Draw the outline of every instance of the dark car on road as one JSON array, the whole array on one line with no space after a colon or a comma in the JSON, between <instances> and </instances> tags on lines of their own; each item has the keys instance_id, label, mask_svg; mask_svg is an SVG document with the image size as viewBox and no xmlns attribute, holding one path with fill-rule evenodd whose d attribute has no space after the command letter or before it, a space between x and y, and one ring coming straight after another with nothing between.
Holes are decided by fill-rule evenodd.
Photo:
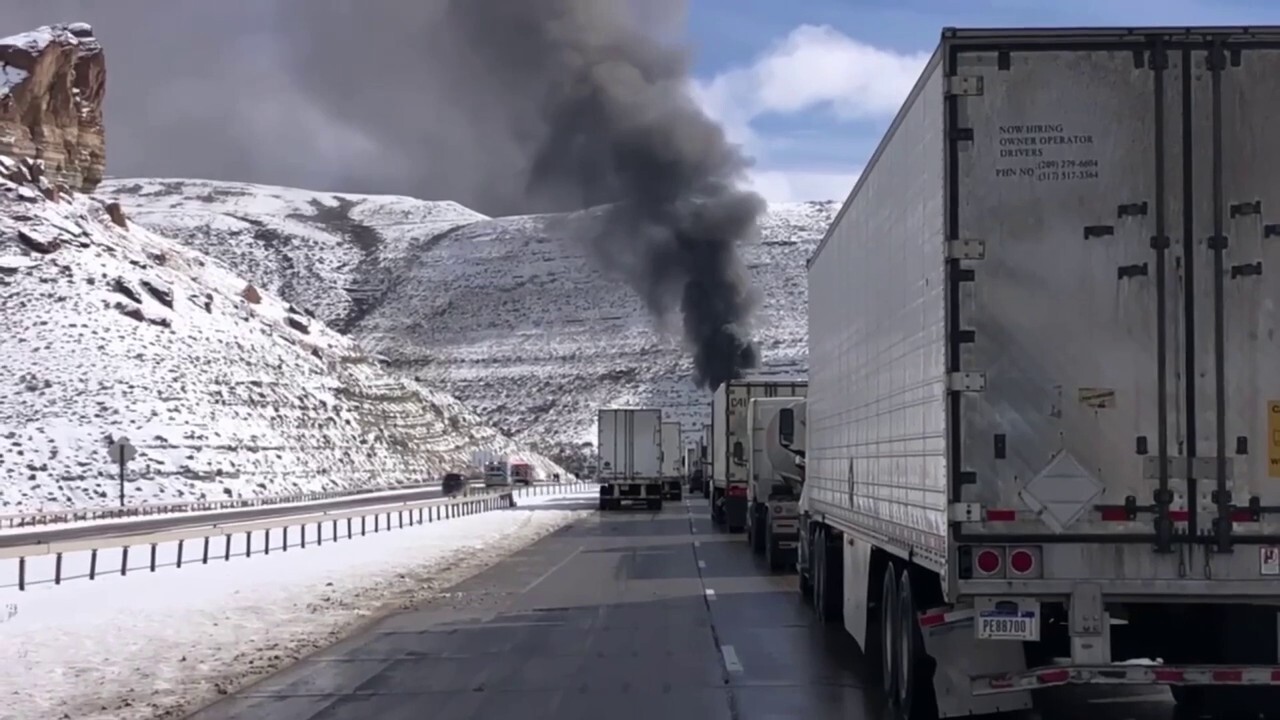
<instances>
[{"instance_id":1,"label":"dark car on road","mask_svg":"<svg viewBox=\"0 0 1280 720\"><path fill-rule=\"evenodd\" d=\"M442 483L442 491L444 495L449 496L463 494L468 490L469 485L469 481L463 474L457 473L448 473L443 476Z\"/></svg>"}]
</instances>

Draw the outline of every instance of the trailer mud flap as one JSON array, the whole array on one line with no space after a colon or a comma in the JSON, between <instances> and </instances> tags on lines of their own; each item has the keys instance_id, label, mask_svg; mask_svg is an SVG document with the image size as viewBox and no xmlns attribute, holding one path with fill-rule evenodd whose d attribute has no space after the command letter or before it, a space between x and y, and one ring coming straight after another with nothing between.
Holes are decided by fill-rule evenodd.
<instances>
[{"instance_id":1,"label":"trailer mud flap","mask_svg":"<svg viewBox=\"0 0 1280 720\"><path fill-rule=\"evenodd\" d=\"M974 695L972 677L1011 671L1015 667L1020 674L1026 667L1022 643L979 640L975 637L975 610L941 608L921 613L919 620L925 650L935 661L934 685L940 717L953 717L1030 709L1032 705L1032 693L1024 691L995 695Z\"/></svg>"}]
</instances>

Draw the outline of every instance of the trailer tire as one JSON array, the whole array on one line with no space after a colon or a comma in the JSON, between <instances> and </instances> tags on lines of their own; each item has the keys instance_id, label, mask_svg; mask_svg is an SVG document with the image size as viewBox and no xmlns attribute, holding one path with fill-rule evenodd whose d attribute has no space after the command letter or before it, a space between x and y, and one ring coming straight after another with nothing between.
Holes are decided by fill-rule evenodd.
<instances>
[{"instance_id":1,"label":"trailer tire","mask_svg":"<svg viewBox=\"0 0 1280 720\"><path fill-rule=\"evenodd\" d=\"M765 556L768 567L770 571L776 573L784 570L784 562L785 556L777 540L774 536L771 523L766 522L765 529Z\"/></svg>"},{"instance_id":2,"label":"trailer tire","mask_svg":"<svg viewBox=\"0 0 1280 720\"><path fill-rule=\"evenodd\" d=\"M833 535L827 527L823 526L817 530L815 541L817 552L815 566L815 581L813 602L819 621L825 624L837 624L843 622L843 604L842 559L838 552L833 552L833 548L837 549L841 546L838 537L833 540Z\"/></svg>"},{"instance_id":3,"label":"trailer tire","mask_svg":"<svg viewBox=\"0 0 1280 720\"><path fill-rule=\"evenodd\" d=\"M938 716L930 663L925 651L918 621L918 604L911 571L908 567L902 571L898 585L898 628L896 679L897 690L896 697L897 713L900 720L933 720Z\"/></svg>"},{"instance_id":4,"label":"trailer tire","mask_svg":"<svg viewBox=\"0 0 1280 720\"><path fill-rule=\"evenodd\" d=\"M647 509L654 511L661 511L663 506L663 501L660 497L656 499L651 499L647 501Z\"/></svg>"},{"instance_id":5,"label":"trailer tire","mask_svg":"<svg viewBox=\"0 0 1280 720\"><path fill-rule=\"evenodd\" d=\"M748 541L753 554L761 556L766 554L766 547L767 539L765 533L761 531L762 524L767 528L767 521L762 523L762 515L761 506L757 504L751 507L747 525Z\"/></svg>"},{"instance_id":6,"label":"trailer tire","mask_svg":"<svg viewBox=\"0 0 1280 720\"><path fill-rule=\"evenodd\" d=\"M897 668L898 607L899 595L894 563L890 562L886 566L882 583L878 623L881 687L885 696L891 699L896 697L897 689Z\"/></svg>"}]
</instances>

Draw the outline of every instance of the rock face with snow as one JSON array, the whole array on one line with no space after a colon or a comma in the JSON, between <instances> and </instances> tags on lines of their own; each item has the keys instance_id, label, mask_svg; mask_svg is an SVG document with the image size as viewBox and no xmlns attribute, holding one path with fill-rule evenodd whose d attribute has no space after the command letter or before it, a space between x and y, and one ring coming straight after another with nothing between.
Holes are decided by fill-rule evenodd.
<instances>
[{"instance_id":1,"label":"rock face with snow","mask_svg":"<svg viewBox=\"0 0 1280 720\"><path fill-rule=\"evenodd\" d=\"M85 192L93 190L103 177L105 158L102 104L104 97L106 72L104 54L89 25L77 23L42 27L36 30L0 39L0 155L43 160L43 170L49 183Z\"/></svg>"},{"instance_id":2,"label":"rock face with snow","mask_svg":"<svg viewBox=\"0 0 1280 720\"><path fill-rule=\"evenodd\" d=\"M282 188L191 180L119 180L105 181L99 193L130 208L134 221L221 259L281 297L314 309L320 318L347 331L406 375L447 388L498 428L561 458L594 441L595 410L610 405L666 407L693 434L708 418L710 395L691 383L692 367L679 339L678 325L657 328L638 298L616 279L599 272L581 247L563 237L555 217L488 218L454 204L385 196L334 195ZM765 297L755 328L767 372L789 376L807 373L805 262L838 208L834 202L775 205L764 220L761 240L745 249L746 262Z\"/></svg>"},{"instance_id":3,"label":"rock face with snow","mask_svg":"<svg viewBox=\"0 0 1280 720\"><path fill-rule=\"evenodd\" d=\"M444 471L472 464L477 454L524 455L546 474L564 471L494 430L452 396L383 369L382 362L327 326L304 302L290 303L199 252L135 224L127 202L110 211L108 199L65 191L52 200L40 192L36 163L0 157L0 433L0 506L14 510L107 504L115 498L115 476L106 452L110 439L126 434L139 450L127 492L131 502L196 500L426 481Z\"/></svg>"}]
</instances>

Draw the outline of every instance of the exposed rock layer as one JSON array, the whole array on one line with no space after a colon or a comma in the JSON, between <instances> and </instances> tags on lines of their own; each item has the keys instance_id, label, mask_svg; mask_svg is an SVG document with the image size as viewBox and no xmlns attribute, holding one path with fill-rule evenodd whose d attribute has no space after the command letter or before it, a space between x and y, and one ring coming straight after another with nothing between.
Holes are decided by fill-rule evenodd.
<instances>
[{"instance_id":1,"label":"exposed rock layer","mask_svg":"<svg viewBox=\"0 0 1280 720\"><path fill-rule=\"evenodd\" d=\"M0 39L0 154L42 160L48 182L87 192L93 191L102 179L105 165L105 152L102 108L106 75L104 54L89 24L75 23L42 27L36 30Z\"/></svg>"}]
</instances>

